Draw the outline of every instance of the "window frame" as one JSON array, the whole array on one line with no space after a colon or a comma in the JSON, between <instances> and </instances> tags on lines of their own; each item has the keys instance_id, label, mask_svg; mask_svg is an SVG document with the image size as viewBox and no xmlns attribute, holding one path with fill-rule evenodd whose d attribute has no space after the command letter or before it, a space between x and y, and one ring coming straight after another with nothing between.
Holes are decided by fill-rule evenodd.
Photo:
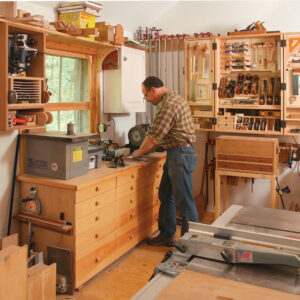
<instances>
[{"instance_id":1,"label":"window frame","mask_svg":"<svg viewBox=\"0 0 300 300\"><path fill-rule=\"evenodd\" d=\"M95 100L94 81L95 65L95 56L88 54L76 52L70 52L62 50L56 49L47 48L45 52L46 55L51 55L68 57L75 58L87 59L89 63L88 74L88 80L89 84L88 91L88 102L64 102L50 103L52 102L45 103L45 111L53 112L56 111L78 111L83 110L88 111L88 116L89 132L95 132L95 119L91 111L92 107L91 103Z\"/></svg>"}]
</instances>

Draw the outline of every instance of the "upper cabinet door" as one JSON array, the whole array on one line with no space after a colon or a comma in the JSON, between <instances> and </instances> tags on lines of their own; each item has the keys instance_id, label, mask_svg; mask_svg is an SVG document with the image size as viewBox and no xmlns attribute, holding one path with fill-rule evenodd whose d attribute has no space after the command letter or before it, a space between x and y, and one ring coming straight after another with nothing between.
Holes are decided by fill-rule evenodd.
<instances>
[{"instance_id":1,"label":"upper cabinet door","mask_svg":"<svg viewBox=\"0 0 300 300\"><path fill-rule=\"evenodd\" d=\"M143 99L143 94L141 90L141 85L145 77L145 52L146 51L123 46L118 51L120 69L110 70L106 70L103 72L104 84L103 88L104 104L104 113L122 113L141 112L145 112L145 103Z\"/></svg>"},{"instance_id":2,"label":"upper cabinet door","mask_svg":"<svg viewBox=\"0 0 300 300\"><path fill-rule=\"evenodd\" d=\"M214 106L214 52L214 38L193 38L185 40L185 51L186 59L185 63L186 71L186 84L185 88L186 98L189 104L193 117L193 121L196 129L205 130L213 130Z\"/></svg>"},{"instance_id":3,"label":"upper cabinet door","mask_svg":"<svg viewBox=\"0 0 300 300\"><path fill-rule=\"evenodd\" d=\"M288 33L284 35L284 41L285 45L284 50L284 59L285 63L284 72L284 80L286 84L286 90L284 90L284 97L285 101L284 106L284 119L286 122L286 127L284 130L285 135L300 135L300 100L299 87L300 65L300 33Z\"/></svg>"},{"instance_id":4,"label":"upper cabinet door","mask_svg":"<svg viewBox=\"0 0 300 300\"><path fill-rule=\"evenodd\" d=\"M143 99L143 94L141 90L141 85L145 78L145 51L132 48L122 46L120 60L121 58L122 82L122 108L123 112L145 112L145 103Z\"/></svg>"}]
</instances>

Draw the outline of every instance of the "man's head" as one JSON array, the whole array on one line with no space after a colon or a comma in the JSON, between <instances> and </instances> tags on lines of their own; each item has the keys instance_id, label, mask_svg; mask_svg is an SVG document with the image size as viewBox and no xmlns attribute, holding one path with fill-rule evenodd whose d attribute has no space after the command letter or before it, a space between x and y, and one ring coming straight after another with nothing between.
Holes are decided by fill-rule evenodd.
<instances>
[{"instance_id":1,"label":"man's head","mask_svg":"<svg viewBox=\"0 0 300 300\"><path fill-rule=\"evenodd\" d=\"M147 101L152 103L156 105L157 104L161 101L163 95L168 92L168 90L164 85L162 81L158 78L153 76L149 76L143 81L142 86L142 91L144 95L144 97Z\"/></svg>"}]
</instances>

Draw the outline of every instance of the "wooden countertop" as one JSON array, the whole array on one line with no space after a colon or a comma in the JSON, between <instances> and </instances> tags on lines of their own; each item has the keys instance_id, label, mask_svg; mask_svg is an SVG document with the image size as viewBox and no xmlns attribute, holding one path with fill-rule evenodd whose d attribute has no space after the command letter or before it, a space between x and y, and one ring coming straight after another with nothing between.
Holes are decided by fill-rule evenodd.
<instances>
[{"instance_id":1,"label":"wooden countertop","mask_svg":"<svg viewBox=\"0 0 300 300\"><path fill-rule=\"evenodd\" d=\"M89 186L114 177L127 171L131 169L137 169L149 165L149 164L159 160L165 158L167 152L156 152L148 155L140 160L125 159L125 167L109 168L109 162L102 162L101 168L89 170L87 174L70 179L66 180L56 179L48 177L26 174L18 175L16 180L23 182L28 182L32 183L58 187L74 190L80 190L85 188Z\"/></svg>"}]
</instances>

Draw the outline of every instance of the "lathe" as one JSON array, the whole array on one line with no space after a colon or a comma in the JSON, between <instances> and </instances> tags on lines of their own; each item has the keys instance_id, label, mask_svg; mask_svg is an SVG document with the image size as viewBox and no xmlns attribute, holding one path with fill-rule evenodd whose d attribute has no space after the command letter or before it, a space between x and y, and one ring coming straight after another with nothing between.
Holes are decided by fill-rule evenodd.
<instances>
[{"instance_id":1,"label":"lathe","mask_svg":"<svg viewBox=\"0 0 300 300\"><path fill-rule=\"evenodd\" d=\"M300 213L268 208L247 207L233 205L211 225L190 222L190 231L179 239L174 250L167 253L163 261L155 267L153 277L144 288L139 291L132 299L163 299L167 297L174 299L189 299L197 295L197 299L255 299L300 299ZM216 286L210 286L206 280L211 280Z\"/></svg>"}]
</instances>

